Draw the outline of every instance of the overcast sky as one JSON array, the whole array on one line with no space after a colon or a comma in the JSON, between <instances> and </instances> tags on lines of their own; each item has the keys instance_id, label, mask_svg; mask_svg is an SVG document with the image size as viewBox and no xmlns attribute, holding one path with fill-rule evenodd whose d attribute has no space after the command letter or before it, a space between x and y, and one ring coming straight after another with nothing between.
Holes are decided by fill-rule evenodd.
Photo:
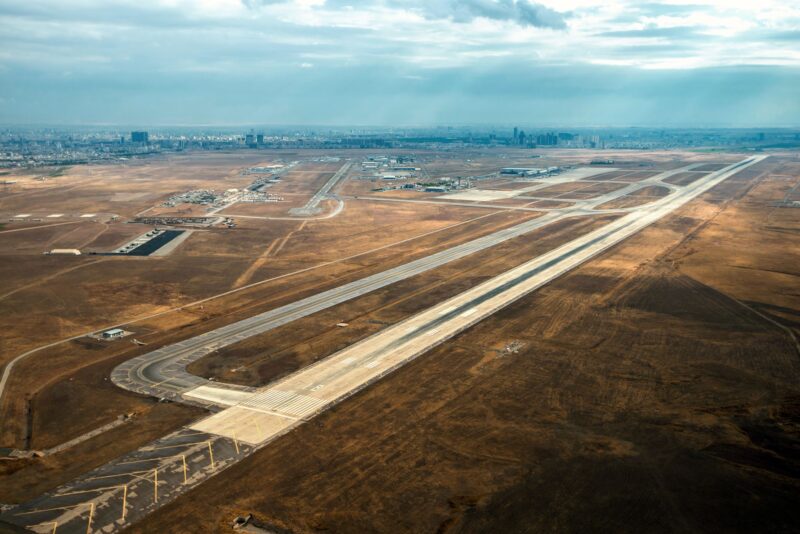
<instances>
[{"instance_id":1,"label":"overcast sky","mask_svg":"<svg viewBox=\"0 0 800 534\"><path fill-rule=\"evenodd\" d=\"M185 124L320 124L343 125L521 124L592 126L627 125L682 126L800 126L800 0L734 0L671 2L556 0L385 0L381 1L313 0L0 0L0 123L181 125Z\"/></svg>"}]
</instances>

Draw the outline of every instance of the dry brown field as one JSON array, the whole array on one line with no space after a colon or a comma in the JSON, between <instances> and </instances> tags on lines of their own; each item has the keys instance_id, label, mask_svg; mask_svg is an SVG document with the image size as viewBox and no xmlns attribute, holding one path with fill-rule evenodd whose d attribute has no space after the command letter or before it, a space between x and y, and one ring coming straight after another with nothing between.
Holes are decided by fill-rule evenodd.
<instances>
[{"instance_id":1,"label":"dry brown field","mask_svg":"<svg viewBox=\"0 0 800 534\"><path fill-rule=\"evenodd\" d=\"M451 263L345 303L220 350L190 366L189 370L195 374L223 381L255 386L261 386L304 367L380 330L387 325L394 324L505 271L613 220L615 216L598 216L567 219L496 246L488 250ZM343 322L349 325L345 328L335 326Z\"/></svg>"},{"instance_id":2,"label":"dry brown field","mask_svg":"<svg viewBox=\"0 0 800 534\"><path fill-rule=\"evenodd\" d=\"M799 523L797 438L800 433L800 354L790 335L770 320L797 331L800 296L796 293L800 261L800 222L794 211L770 206L800 181L799 163L775 158L733 178L595 260L526 297L274 443L132 528L133 532L185 530L225 531L234 515L253 513L260 519L295 532L380 532L601 531L607 532L790 531Z\"/></svg>"},{"instance_id":3,"label":"dry brown field","mask_svg":"<svg viewBox=\"0 0 800 534\"><path fill-rule=\"evenodd\" d=\"M787 332L800 330L800 210L772 206L800 182L800 162L777 155L735 177L607 253L496 314L230 469L134 527L132 532L228 532L231 518L246 512L294 532L402 532L571 531L786 530L797 523L797 440L800 435L800 353ZM116 388L106 379L113 366L136 355L534 217L538 213L438 204L381 202L349 199L339 216L314 222L237 218L237 229L199 229L169 257L139 258L42 256L48 246L106 250L139 234L140 225L85 221L14 232L31 224L5 223L0 235L0 364L27 349L117 322L126 323L147 346L76 339L35 354L16 368L0 413L4 422L0 444L31 448L50 447L134 411L134 420L55 457L0 464L0 502L23 501L200 416L201 410L151 400ZM247 384L262 384L299 368L608 220L597 217L567 221L394 285L236 345L193 365L195 373ZM243 167L310 157L312 152L274 152L167 157L123 166L72 167L43 182L31 180L0 199L0 213L118 213L123 221L157 205L171 194L189 189L243 187L253 179L240 174ZM496 171L500 166L586 165L596 151L544 151L540 160L512 150L502 158L486 152L419 155L431 176L454 176ZM634 178L700 161L723 166L741 156L658 152L635 155L628 151L609 155ZM293 205L302 205L341 164L311 164L280 184ZM586 199L621 186L582 183L555 194ZM242 291L178 310L169 310L237 287ZM284 216L289 203L268 205L258 216ZM550 199L529 204L547 209L571 204ZM337 191L344 195L356 180L346 180ZM256 209L240 204L228 212Z\"/></svg>"},{"instance_id":4,"label":"dry brown field","mask_svg":"<svg viewBox=\"0 0 800 534\"><path fill-rule=\"evenodd\" d=\"M690 171L679 173L665 179L664 181L671 184L676 185L684 186L689 184L706 175L708 172Z\"/></svg>"},{"instance_id":5,"label":"dry brown field","mask_svg":"<svg viewBox=\"0 0 800 534\"><path fill-rule=\"evenodd\" d=\"M663 186L649 186L637 190L630 194L608 201L596 207L599 209L616 209L633 207L649 203L668 194L670 190Z\"/></svg>"},{"instance_id":6,"label":"dry brown field","mask_svg":"<svg viewBox=\"0 0 800 534\"><path fill-rule=\"evenodd\" d=\"M74 225L0 234L11 245L3 249L10 261L0 263L4 284L0 304L4 338L2 356L6 360L30 348L119 322L148 345L141 348L125 340L111 343L81 338L38 352L15 367L3 405L2 444L24 448L46 448L107 423L126 413L137 412L135 423L152 432L133 435L114 430L115 448L109 448L107 434L89 440L83 449L63 454L64 460L52 459L17 464L9 478L4 478L8 495L16 494L19 501L73 478L80 468L64 469L62 463L75 454L75 466L95 466L127 447L131 448L196 416L198 411L172 405L154 405L150 400L113 387L106 379L112 366L161 345L183 339L279 305L529 219L539 214L434 205L397 205L355 200L336 218L316 221L283 221L237 218L237 229L211 228L198 230L171 255L161 258L126 258L102 256L42 256L42 242L76 242L81 235L66 233ZM90 244L95 248L114 247L140 233L143 226L113 222ZM175 308L243 285L242 291L198 305ZM101 229L101 223L85 222L74 226ZM307 181L312 194L320 181ZM131 216L145 206L139 205L130 207Z\"/></svg>"},{"instance_id":7,"label":"dry brown field","mask_svg":"<svg viewBox=\"0 0 800 534\"><path fill-rule=\"evenodd\" d=\"M657 171L643 171L631 172L621 177L617 178L618 181L625 182L635 182L643 180L654 176L658 174L661 170ZM664 167L663 170L666 170L670 167Z\"/></svg>"}]
</instances>

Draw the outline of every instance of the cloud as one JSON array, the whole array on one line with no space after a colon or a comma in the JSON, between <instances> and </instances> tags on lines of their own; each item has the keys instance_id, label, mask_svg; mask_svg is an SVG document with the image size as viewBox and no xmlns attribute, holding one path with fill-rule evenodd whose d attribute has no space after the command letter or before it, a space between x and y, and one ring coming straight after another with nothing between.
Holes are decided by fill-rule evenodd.
<instances>
[{"instance_id":1,"label":"cloud","mask_svg":"<svg viewBox=\"0 0 800 534\"><path fill-rule=\"evenodd\" d=\"M798 103L800 6L779 0L691 5L615 0L599 3L582 0L179 0L0 0L0 94L17 102L0 113L0 120L59 118L63 121L140 119L155 122L235 122L260 117L263 121L348 123L375 116L375 122L478 121L506 120L515 116L572 117L595 123L626 123L668 120L682 105L676 95L696 99L697 120L714 121L728 113L743 120L783 107L794 122L800 122ZM246 87L255 92L236 106L218 95L239 93ZM753 91L746 100L714 97L747 86ZM754 72L752 65L769 66Z\"/></svg>"},{"instance_id":2,"label":"cloud","mask_svg":"<svg viewBox=\"0 0 800 534\"><path fill-rule=\"evenodd\" d=\"M631 38L666 38L670 39L681 38L688 38L698 36L703 28L694 26L683 26L663 27L652 26L639 29L620 30L601 32L595 35L602 37Z\"/></svg>"},{"instance_id":3,"label":"cloud","mask_svg":"<svg viewBox=\"0 0 800 534\"><path fill-rule=\"evenodd\" d=\"M800 41L800 30L791 30L787 31L775 32L764 33L763 35L764 39L769 40L775 41L790 42Z\"/></svg>"},{"instance_id":4,"label":"cloud","mask_svg":"<svg viewBox=\"0 0 800 534\"><path fill-rule=\"evenodd\" d=\"M424 3L423 13L429 17L436 18L449 18L456 22L470 22L477 18L484 18L492 20L513 22L522 26L557 29L566 29L566 22L564 14L543 5L526 0L433 0Z\"/></svg>"}]
</instances>

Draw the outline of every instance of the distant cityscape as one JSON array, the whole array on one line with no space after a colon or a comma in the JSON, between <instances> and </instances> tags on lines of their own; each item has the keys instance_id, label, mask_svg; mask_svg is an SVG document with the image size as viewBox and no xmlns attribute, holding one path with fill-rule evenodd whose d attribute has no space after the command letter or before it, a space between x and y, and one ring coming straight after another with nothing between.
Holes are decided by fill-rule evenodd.
<instances>
[{"instance_id":1,"label":"distant cityscape","mask_svg":"<svg viewBox=\"0 0 800 534\"><path fill-rule=\"evenodd\" d=\"M527 149L548 148L579 149L703 149L740 150L791 149L800 147L800 130L784 129L675 129L651 128L559 129L488 127L477 128L444 126L432 128L348 128L293 128L235 129L169 128L129 130L85 127L8 127L0 130L0 168L27 167L86 163L119 160L167 152L304 148L321 149L373 148L461 149L467 147L503 147Z\"/></svg>"}]
</instances>

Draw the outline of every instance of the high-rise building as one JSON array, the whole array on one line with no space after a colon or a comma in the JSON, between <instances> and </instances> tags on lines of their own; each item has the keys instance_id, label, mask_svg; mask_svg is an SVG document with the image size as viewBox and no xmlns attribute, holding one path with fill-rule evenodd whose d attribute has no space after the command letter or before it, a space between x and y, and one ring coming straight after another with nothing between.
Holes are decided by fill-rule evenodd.
<instances>
[{"instance_id":1,"label":"high-rise building","mask_svg":"<svg viewBox=\"0 0 800 534\"><path fill-rule=\"evenodd\" d=\"M148 143L148 132L144 131L132 131L131 134L131 141L135 143Z\"/></svg>"},{"instance_id":2,"label":"high-rise building","mask_svg":"<svg viewBox=\"0 0 800 534\"><path fill-rule=\"evenodd\" d=\"M513 132L513 136L514 144L518 143L517 142L518 136L518 127L514 127Z\"/></svg>"},{"instance_id":3,"label":"high-rise building","mask_svg":"<svg viewBox=\"0 0 800 534\"><path fill-rule=\"evenodd\" d=\"M264 143L264 134L257 134L256 138L258 146L259 145L263 145Z\"/></svg>"},{"instance_id":4,"label":"high-rise building","mask_svg":"<svg viewBox=\"0 0 800 534\"><path fill-rule=\"evenodd\" d=\"M558 136L554 133L544 133L546 134L541 134L536 137L536 144L544 146L552 146L557 145L558 141Z\"/></svg>"}]
</instances>

